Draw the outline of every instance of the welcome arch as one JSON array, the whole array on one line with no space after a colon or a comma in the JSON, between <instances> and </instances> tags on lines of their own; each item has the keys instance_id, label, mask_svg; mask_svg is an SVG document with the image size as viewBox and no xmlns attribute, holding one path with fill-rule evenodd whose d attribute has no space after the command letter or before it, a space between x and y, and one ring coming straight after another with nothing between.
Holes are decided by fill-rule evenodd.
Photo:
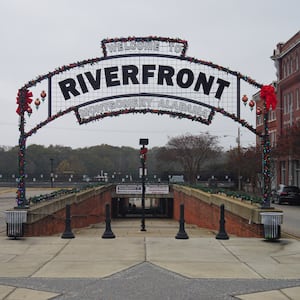
<instances>
[{"instance_id":1,"label":"welcome arch","mask_svg":"<svg viewBox=\"0 0 300 300\"><path fill-rule=\"evenodd\" d=\"M245 127L255 134L263 138L264 144L264 157L263 161L264 183L263 206L269 206L270 184L270 150L267 121L269 107L276 105L274 90L271 86L264 86L251 78L240 73L210 62L186 56L188 44L185 40L156 37L144 37L140 38L131 37L116 39L106 39L101 42L103 56L62 66L27 83L19 89L17 99L17 112L20 116L19 127L20 134L19 141L19 171L17 197L17 207L26 207L25 168L26 140L40 129L56 119L73 112L79 124L84 124L101 119L126 114L140 113L144 114L149 113L188 119L208 125L212 122L215 114L219 113L231 119ZM241 80L261 90L261 96L264 100L264 107L257 109L257 113L264 113L265 128L264 133L258 133L254 127L240 117L241 89L240 85ZM30 122L29 116L33 114L32 103L38 108L44 106L43 102L47 103L46 108L38 121ZM252 100L248 103L252 109L255 104ZM37 111L33 113L38 117Z\"/></svg>"}]
</instances>

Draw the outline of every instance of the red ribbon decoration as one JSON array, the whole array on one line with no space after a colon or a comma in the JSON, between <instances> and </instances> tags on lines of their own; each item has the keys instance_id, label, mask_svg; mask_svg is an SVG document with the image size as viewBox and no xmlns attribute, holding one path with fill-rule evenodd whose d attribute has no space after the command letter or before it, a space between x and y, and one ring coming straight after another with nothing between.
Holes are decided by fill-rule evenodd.
<instances>
[{"instance_id":1,"label":"red ribbon decoration","mask_svg":"<svg viewBox=\"0 0 300 300\"><path fill-rule=\"evenodd\" d=\"M148 149L146 148L141 148L140 151L140 158L146 160L146 156Z\"/></svg>"},{"instance_id":2,"label":"red ribbon decoration","mask_svg":"<svg viewBox=\"0 0 300 300\"><path fill-rule=\"evenodd\" d=\"M30 105L32 102L33 93L28 90L26 90L25 99L25 103L24 101L23 108L24 112L27 111L28 113L32 113L32 109L31 109ZM16 111L20 116L21 112L21 92L19 89L17 96L16 101L18 105L18 107Z\"/></svg>"},{"instance_id":3,"label":"red ribbon decoration","mask_svg":"<svg viewBox=\"0 0 300 300\"><path fill-rule=\"evenodd\" d=\"M265 99L266 106L266 110L269 111L271 106L272 110L275 110L277 103L277 101L274 87L270 85L263 85L260 92L260 96L264 101Z\"/></svg>"}]
</instances>

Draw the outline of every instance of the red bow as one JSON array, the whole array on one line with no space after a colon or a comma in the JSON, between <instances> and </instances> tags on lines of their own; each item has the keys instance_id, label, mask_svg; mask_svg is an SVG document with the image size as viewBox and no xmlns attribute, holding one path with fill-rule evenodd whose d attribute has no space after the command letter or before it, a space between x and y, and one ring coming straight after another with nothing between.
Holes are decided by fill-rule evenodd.
<instances>
[{"instance_id":1,"label":"red bow","mask_svg":"<svg viewBox=\"0 0 300 300\"><path fill-rule=\"evenodd\" d=\"M147 152L147 148L141 148L140 153L142 155L146 154Z\"/></svg>"},{"instance_id":2,"label":"red bow","mask_svg":"<svg viewBox=\"0 0 300 300\"><path fill-rule=\"evenodd\" d=\"M271 106L273 111L274 110L275 110L277 102L275 91L274 87L270 85L263 85L260 92L260 97L265 100L266 104L266 109L268 112Z\"/></svg>"},{"instance_id":3,"label":"red bow","mask_svg":"<svg viewBox=\"0 0 300 300\"><path fill-rule=\"evenodd\" d=\"M148 149L146 148L141 148L140 151L140 158L146 160L146 157L148 156L146 156Z\"/></svg>"},{"instance_id":4,"label":"red bow","mask_svg":"<svg viewBox=\"0 0 300 300\"><path fill-rule=\"evenodd\" d=\"M30 98L34 95L28 90L26 90L25 93L25 100L23 104L23 109L24 113L26 110L28 113L32 113L32 109L31 109L30 105L32 101L32 98ZM16 101L18 105L18 107L16 111L20 116L21 113L21 97L24 95L21 95L23 91L24 94L24 91L19 90L17 96Z\"/></svg>"}]
</instances>

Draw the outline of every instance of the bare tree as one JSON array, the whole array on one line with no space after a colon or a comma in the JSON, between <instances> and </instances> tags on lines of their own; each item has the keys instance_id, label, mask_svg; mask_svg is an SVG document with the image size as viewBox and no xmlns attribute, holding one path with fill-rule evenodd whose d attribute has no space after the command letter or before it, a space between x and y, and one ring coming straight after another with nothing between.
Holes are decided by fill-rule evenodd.
<instances>
[{"instance_id":1,"label":"bare tree","mask_svg":"<svg viewBox=\"0 0 300 300\"><path fill-rule=\"evenodd\" d=\"M230 170L238 176L241 176L242 181L246 181L250 183L253 191L255 191L259 176L262 171L262 155L260 146L254 147L256 146L251 146L247 148L233 148L227 152L227 169Z\"/></svg>"},{"instance_id":2,"label":"bare tree","mask_svg":"<svg viewBox=\"0 0 300 300\"><path fill-rule=\"evenodd\" d=\"M217 137L213 136L208 134L194 135L188 134L175 137L171 138L168 142L165 148L164 155L165 159L178 161L181 165L184 172L185 178L189 183L194 183L197 176L200 172L201 167L206 163L208 159L215 157L220 151L218 144Z\"/></svg>"}]
</instances>

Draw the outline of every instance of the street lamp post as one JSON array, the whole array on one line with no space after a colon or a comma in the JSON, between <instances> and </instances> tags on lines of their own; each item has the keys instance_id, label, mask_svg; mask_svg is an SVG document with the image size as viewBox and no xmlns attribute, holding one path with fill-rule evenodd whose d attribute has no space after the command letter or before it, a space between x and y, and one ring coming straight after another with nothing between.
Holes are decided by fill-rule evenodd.
<instances>
[{"instance_id":1,"label":"street lamp post","mask_svg":"<svg viewBox=\"0 0 300 300\"><path fill-rule=\"evenodd\" d=\"M140 156L142 167L142 212L141 227L141 231L146 231L145 226L145 166L147 149L144 145L148 145L149 140L145 138L141 138L139 144L142 145L142 146L140 150Z\"/></svg>"}]
</instances>

